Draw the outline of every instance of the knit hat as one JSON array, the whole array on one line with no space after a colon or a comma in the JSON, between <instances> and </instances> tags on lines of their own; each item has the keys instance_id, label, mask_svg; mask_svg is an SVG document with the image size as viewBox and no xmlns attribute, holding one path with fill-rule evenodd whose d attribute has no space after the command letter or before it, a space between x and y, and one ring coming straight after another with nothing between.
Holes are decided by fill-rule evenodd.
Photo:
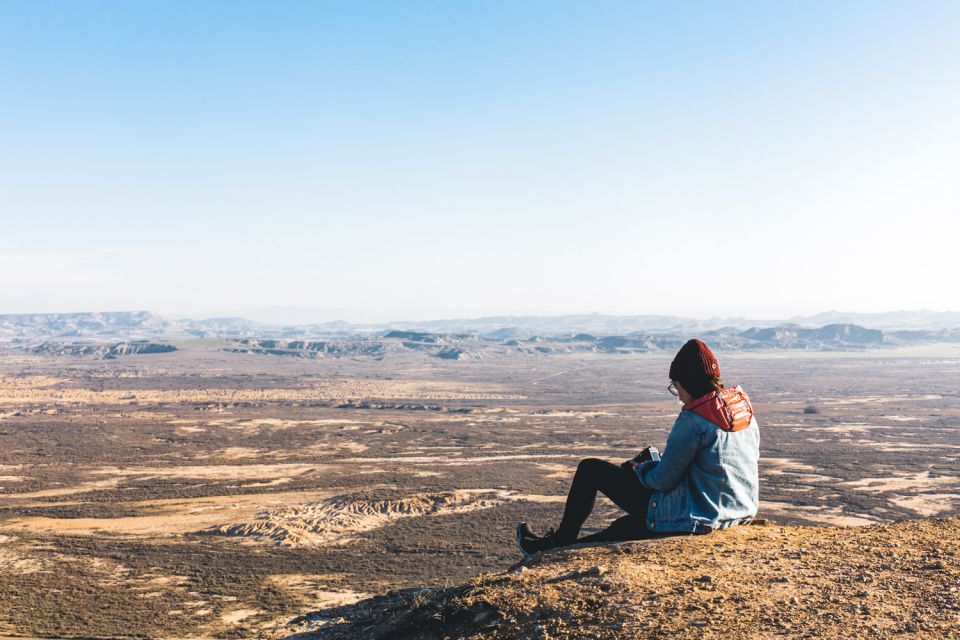
<instances>
[{"instance_id":1,"label":"knit hat","mask_svg":"<svg viewBox=\"0 0 960 640\"><path fill-rule=\"evenodd\" d=\"M698 339L691 339L684 344L675 357L670 366L669 379L679 381L682 386L689 390L698 388L712 376L720 376L720 369L717 359L705 343Z\"/></svg>"}]
</instances>

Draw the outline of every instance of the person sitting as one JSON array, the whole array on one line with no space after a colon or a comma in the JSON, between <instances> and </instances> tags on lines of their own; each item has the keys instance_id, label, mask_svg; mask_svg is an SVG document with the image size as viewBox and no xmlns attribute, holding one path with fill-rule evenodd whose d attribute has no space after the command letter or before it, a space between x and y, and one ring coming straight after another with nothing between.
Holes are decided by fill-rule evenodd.
<instances>
[{"instance_id":1,"label":"person sitting","mask_svg":"<svg viewBox=\"0 0 960 640\"><path fill-rule=\"evenodd\" d=\"M525 556L573 543L604 542L689 533L705 533L750 521L756 515L759 499L759 428L747 395L741 387L725 388L721 379L719 363L707 345L699 339L691 339L684 344L670 364L668 390L678 397L683 406L671 429L662 456L641 456L621 465L594 458L586 458L579 463L571 485L560 524L543 536L538 536L522 521L517 528L518 545ZM579 532L593 509L599 491L628 513L600 532L578 539Z\"/></svg>"}]
</instances>

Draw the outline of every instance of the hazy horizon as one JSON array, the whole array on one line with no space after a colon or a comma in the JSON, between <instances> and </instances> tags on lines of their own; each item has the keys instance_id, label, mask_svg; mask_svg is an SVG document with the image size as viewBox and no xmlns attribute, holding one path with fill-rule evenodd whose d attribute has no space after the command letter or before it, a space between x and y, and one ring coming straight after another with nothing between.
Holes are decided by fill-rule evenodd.
<instances>
[{"instance_id":1,"label":"hazy horizon","mask_svg":"<svg viewBox=\"0 0 960 640\"><path fill-rule=\"evenodd\" d=\"M809 314L775 315L764 316L736 314L690 315L668 313L608 314L596 311L590 312L496 313L482 313L453 315L427 310L409 310L405 312L341 310L316 308L270 307L266 308L228 311L223 312L167 313L153 309L83 309L53 312L18 312L11 315L47 315L89 313L130 313L147 312L156 314L166 320L203 320L239 318L267 325L285 325L290 326L342 322L359 325L417 322L464 321L503 317L508 318L557 318L569 316L597 316L624 317L663 316L698 321L737 319L761 322L783 322L826 315L853 316L875 316L879 318L889 315L953 314L960 315L959 311L949 310L915 309L898 309L881 312L862 312L846 310L828 309ZM9 313L0 309L0 316Z\"/></svg>"},{"instance_id":2,"label":"hazy horizon","mask_svg":"<svg viewBox=\"0 0 960 640\"><path fill-rule=\"evenodd\" d=\"M785 320L796 317L805 317L831 313L850 315L877 315L903 313L960 313L956 309L942 308L887 309L876 311L869 311L850 309L819 309L808 312L778 313L774 311L760 312L730 310L726 312L685 313L666 311L642 311L626 313L607 312L599 310L565 310L561 309L531 310L474 310L452 311L440 309L330 309L322 307L277 306L255 307L241 309L174 311L148 307L128 307L92 308L85 306L14 311L0 307L0 315L45 315L87 313L151 312L168 319L206 319L236 317L250 319L272 315L327 317L313 322L330 322L339 320L356 323L371 322L440 320L445 319L470 319L494 317L550 317L584 315L627 316L672 316L703 320L717 318L740 318L762 320Z\"/></svg>"},{"instance_id":3,"label":"hazy horizon","mask_svg":"<svg viewBox=\"0 0 960 640\"><path fill-rule=\"evenodd\" d=\"M333 3L289 2L41 3L10 1L0 4L0 218L7 242L0 252L0 313L149 308L165 315L217 314L274 307L326 308L370 315L425 314L444 317L577 314L786 317L828 310L960 309L954 253L960 185L955 172L960 147L960 4L925 2L653 4L639 3Z\"/></svg>"}]
</instances>

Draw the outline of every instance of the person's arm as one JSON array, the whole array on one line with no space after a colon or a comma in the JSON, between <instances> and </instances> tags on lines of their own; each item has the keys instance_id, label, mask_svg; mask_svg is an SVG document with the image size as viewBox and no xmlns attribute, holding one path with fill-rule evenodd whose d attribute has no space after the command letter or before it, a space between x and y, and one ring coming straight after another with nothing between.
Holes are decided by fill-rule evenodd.
<instances>
[{"instance_id":1,"label":"person's arm","mask_svg":"<svg viewBox=\"0 0 960 640\"><path fill-rule=\"evenodd\" d=\"M682 412L672 427L660 462L646 461L635 467L635 473L643 485L655 491L667 492L673 489L683 478L686 471L700 448L704 434L698 422Z\"/></svg>"}]
</instances>

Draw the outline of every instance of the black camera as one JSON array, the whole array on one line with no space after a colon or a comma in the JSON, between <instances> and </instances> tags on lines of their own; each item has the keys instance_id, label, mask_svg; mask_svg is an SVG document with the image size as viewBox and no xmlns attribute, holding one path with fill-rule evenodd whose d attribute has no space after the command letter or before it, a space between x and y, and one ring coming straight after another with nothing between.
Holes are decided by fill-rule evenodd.
<instances>
[{"instance_id":1,"label":"black camera","mask_svg":"<svg viewBox=\"0 0 960 640\"><path fill-rule=\"evenodd\" d=\"M630 460L623 463L621 466L630 470L634 464L639 464L646 461L654 461L659 462L661 458L658 450L656 447L648 446L639 454Z\"/></svg>"}]
</instances>

